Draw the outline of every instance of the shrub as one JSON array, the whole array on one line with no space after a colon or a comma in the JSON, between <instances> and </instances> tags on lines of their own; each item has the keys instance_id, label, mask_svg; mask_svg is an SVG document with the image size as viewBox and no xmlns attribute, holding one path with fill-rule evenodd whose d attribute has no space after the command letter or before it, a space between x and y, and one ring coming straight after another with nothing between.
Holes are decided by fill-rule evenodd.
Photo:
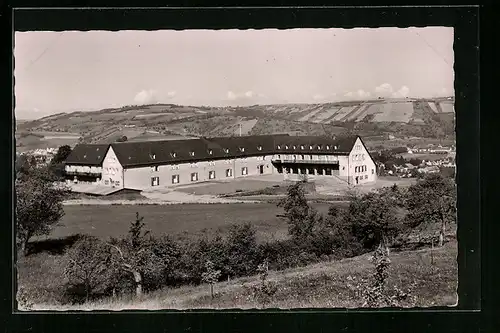
<instances>
[{"instance_id":1,"label":"shrub","mask_svg":"<svg viewBox=\"0 0 500 333\"><path fill-rule=\"evenodd\" d=\"M230 228L227 240L228 272L233 276L241 276L248 275L254 272L257 266L257 262L258 248L256 238L256 230L251 224L247 223L242 225L234 225Z\"/></svg>"},{"instance_id":2,"label":"shrub","mask_svg":"<svg viewBox=\"0 0 500 333\"><path fill-rule=\"evenodd\" d=\"M96 238L91 236L83 236L80 240L76 242L72 249L69 250L67 255L68 263L64 270L64 274L68 281L66 289L66 294L70 302L78 302L87 301L96 294L104 292L110 279L109 272L109 267L111 263L111 256L110 247L103 242Z\"/></svg>"}]
</instances>

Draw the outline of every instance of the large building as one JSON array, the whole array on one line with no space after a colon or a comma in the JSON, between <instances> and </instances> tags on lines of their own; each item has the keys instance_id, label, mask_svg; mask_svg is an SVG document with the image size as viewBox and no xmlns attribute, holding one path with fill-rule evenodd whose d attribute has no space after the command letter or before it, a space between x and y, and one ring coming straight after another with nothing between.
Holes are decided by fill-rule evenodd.
<instances>
[{"instance_id":1,"label":"large building","mask_svg":"<svg viewBox=\"0 0 500 333\"><path fill-rule=\"evenodd\" d=\"M354 185L375 181L377 176L375 164L360 137L356 136L337 138L310 136L268 135L264 136L246 136L139 142L126 142L107 144L78 144L67 158L65 168L68 179L77 182L89 182L121 189L143 190L158 186L172 186L260 175L282 174L284 178L298 178L302 173L315 177L336 177Z\"/></svg>"}]
</instances>

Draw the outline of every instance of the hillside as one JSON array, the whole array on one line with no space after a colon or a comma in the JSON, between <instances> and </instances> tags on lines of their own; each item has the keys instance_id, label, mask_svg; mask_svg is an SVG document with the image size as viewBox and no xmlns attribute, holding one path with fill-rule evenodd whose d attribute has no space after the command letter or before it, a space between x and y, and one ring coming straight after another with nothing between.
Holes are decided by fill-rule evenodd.
<instances>
[{"instance_id":1,"label":"hillside","mask_svg":"<svg viewBox=\"0 0 500 333\"><path fill-rule=\"evenodd\" d=\"M78 305L61 305L44 295L44 300L34 306L34 310L76 311L87 310L115 310L146 309L150 310L173 309L225 309L238 308L242 309L269 308L354 308L363 306L363 300L359 297L358 290L362 285L361 281L373 274L373 267L369 261L370 254L338 261L327 261L296 268L291 268L284 271L270 271L269 279L278 285L278 291L265 302L253 295L252 287L259 284L259 276L244 277L226 282L220 282L215 286L216 298L211 300L209 287L205 285L162 289L146 295L141 299L133 299L129 297L112 298ZM413 251L405 251L392 254L388 285L406 291L412 284L416 284L408 300L402 299L399 304L404 307L455 306L457 301L457 243L453 240L443 247L432 250L427 248ZM36 257L22 258L21 268L29 265L36 270L45 265ZM54 255L46 255L55 267L62 266L61 260ZM51 282L53 287L58 278L55 274ZM32 279L37 275L29 275L25 279ZM28 282L21 279L21 284ZM43 283L38 278L37 283Z\"/></svg>"},{"instance_id":2,"label":"hillside","mask_svg":"<svg viewBox=\"0 0 500 333\"><path fill-rule=\"evenodd\" d=\"M454 137L454 101L452 97L431 99L394 99L312 104L257 105L245 107L213 107L183 106L168 104L133 106L89 112L60 113L35 120L18 122L16 136L18 143L24 146L41 145L35 137L44 138L40 133L57 133L57 136L77 136L82 142L112 142L125 135L128 140L153 140L186 137L209 136L229 136L233 135L287 133L294 135L333 135L349 132L355 132L365 136L372 136L386 134L435 138ZM26 142L22 138L28 138L32 141Z\"/></svg>"}]
</instances>

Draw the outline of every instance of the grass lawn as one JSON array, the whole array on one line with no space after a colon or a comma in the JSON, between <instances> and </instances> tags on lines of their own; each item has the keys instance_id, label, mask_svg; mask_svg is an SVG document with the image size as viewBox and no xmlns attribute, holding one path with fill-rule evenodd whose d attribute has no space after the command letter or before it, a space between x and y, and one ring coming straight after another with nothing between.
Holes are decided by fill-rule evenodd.
<instances>
[{"instance_id":1,"label":"grass lawn","mask_svg":"<svg viewBox=\"0 0 500 333\"><path fill-rule=\"evenodd\" d=\"M276 293L265 300L255 297L250 286L258 284L259 278L255 276L241 278L226 282L217 283L215 287L216 297L212 300L209 293L209 287L205 285L165 289L144 295L142 299L125 298L107 299L81 305L58 305L49 299L40 298L40 303L34 308L41 310L80 310L169 309L217 308L221 309L236 308L246 309L257 308L354 308L364 305L357 292L362 285L361 280L373 275L373 267L369 260L369 254L358 257L336 261L330 261L277 272L270 272L268 279L277 283L278 289ZM456 292L458 283L457 254L457 241L451 241L442 248L434 249L432 255L435 264L431 264L431 249L391 253L388 285L390 289L397 287L405 292L410 284L416 284L409 299L400 301L399 305L405 307L452 306L456 304L457 298ZM33 265L31 269L41 273L38 265ZM52 259L48 258L50 265L58 264ZM57 278L49 272L46 278ZM26 284L29 277L20 280ZM52 286L47 280L47 289Z\"/></svg>"},{"instance_id":2,"label":"grass lawn","mask_svg":"<svg viewBox=\"0 0 500 333\"><path fill-rule=\"evenodd\" d=\"M241 204L191 204L169 205L64 205L65 215L60 223L51 233L51 238L60 238L78 234L89 234L103 238L125 235L128 230L130 222L134 220L136 211L143 217L147 227L154 235L167 234L178 235L187 233L192 234L201 234L206 229L225 229L231 224L240 224L248 222L256 227L258 239L263 240L273 238L281 239L287 235L287 223L275 215L284 213L282 209L273 204L267 203L243 203ZM319 211L326 213L330 204L324 203L313 204Z\"/></svg>"}]
</instances>

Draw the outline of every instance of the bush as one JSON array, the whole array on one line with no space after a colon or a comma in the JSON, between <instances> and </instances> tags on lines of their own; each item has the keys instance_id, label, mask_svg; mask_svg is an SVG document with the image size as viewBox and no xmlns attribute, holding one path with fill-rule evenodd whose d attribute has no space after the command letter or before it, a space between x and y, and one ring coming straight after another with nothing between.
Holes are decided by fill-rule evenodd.
<instances>
[{"instance_id":1,"label":"bush","mask_svg":"<svg viewBox=\"0 0 500 333\"><path fill-rule=\"evenodd\" d=\"M234 225L230 228L227 243L228 273L232 276L242 276L252 274L257 269L258 249L256 238L256 230L251 224L247 223L242 225Z\"/></svg>"},{"instance_id":2,"label":"bush","mask_svg":"<svg viewBox=\"0 0 500 333\"><path fill-rule=\"evenodd\" d=\"M65 269L64 273L68 281L66 289L66 296L70 302L80 302L87 301L92 298L97 294L102 294L106 289L110 280L111 251L110 247L100 240L91 236L83 236L80 240L76 242L72 249L68 251L68 263Z\"/></svg>"}]
</instances>

